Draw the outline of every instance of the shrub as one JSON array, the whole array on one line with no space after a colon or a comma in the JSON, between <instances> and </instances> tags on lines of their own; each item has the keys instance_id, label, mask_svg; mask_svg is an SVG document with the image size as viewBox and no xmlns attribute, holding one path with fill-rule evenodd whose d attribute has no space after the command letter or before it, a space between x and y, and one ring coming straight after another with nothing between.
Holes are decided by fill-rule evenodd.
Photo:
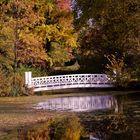
<instances>
[{"instance_id":1,"label":"shrub","mask_svg":"<svg viewBox=\"0 0 140 140\"><path fill-rule=\"evenodd\" d=\"M110 78L114 83L115 81L116 86L125 87L127 86L130 81L131 77L131 76L127 68L126 69L126 64L124 62L124 57L120 58L116 58L116 56L112 55L108 56L106 56L109 62L110 63L106 65L107 70L106 72L110 77Z\"/></svg>"}]
</instances>

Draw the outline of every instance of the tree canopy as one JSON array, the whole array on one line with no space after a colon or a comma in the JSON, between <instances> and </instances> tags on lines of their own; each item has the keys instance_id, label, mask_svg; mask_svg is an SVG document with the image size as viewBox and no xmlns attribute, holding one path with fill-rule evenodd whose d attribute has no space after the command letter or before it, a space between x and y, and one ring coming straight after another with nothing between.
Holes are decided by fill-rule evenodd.
<instances>
[{"instance_id":1,"label":"tree canopy","mask_svg":"<svg viewBox=\"0 0 140 140\"><path fill-rule=\"evenodd\" d=\"M77 63L76 58L81 66L79 72L90 73L102 73L106 71L107 67L112 71L120 66L122 66L120 73L128 72L129 77L137 79L140 78L139 74L140 68L139 62L140 54L140 20L139 16L140 10L139 8L140 4L140 0L73 0L75 1L67 0L0 0L0 76L2 80L0 82L1 85L6 78L11 78L13 82L8 84L12 86L17 80L20 84L23 82L23 78L17 78L18 73L32 67L36 69L40 68L40 70L48 71L59 67L59 68L66 65L72 61Z\"/></svg>"},{"instance_id":2,"label":"tree canopy","mask_svg":"<svg viewBox=\"0 0 140 140\"><path fill-rule=\"evenodd\" d=\"M109 55L112 54L120 58L125 55L124 60L126 57L128 65L129 63L130 65L131 61L127 59L131 56L139 56L140 43L139 45L140 39L139 35L140 30L139 26L140 22L139 13L140 13L139 9L140 1L136 0L103 0L93 0L95 1L88 0L84 1L78 0L76 0L74 9L75 13L75 25L76 27L79 31L79 36L80 34L79 40L81 47L81 52L85 55L91 56L95 56L97 54L101 56L105 55Z\"/></svg>"},{"instance_id":3,"label":"tree canopy","mask_svg":"<svg viewBox=\"0 0 140 140\"><path fill-rule=\"evenodd\" d=\"M74 29L73 22L73 18L71 10L64 9L58 4L60 3L53 0L9 0L5 1L0 1L0 29L1 27L0 34L0 66L2 70L7 71L15 74L20 67L24 65L33 67L38 67L46 69L53 66L58 65L63 65L64 63L72 58L72 50L77 47L77 35Z\"/></svg>"}]
</instances>

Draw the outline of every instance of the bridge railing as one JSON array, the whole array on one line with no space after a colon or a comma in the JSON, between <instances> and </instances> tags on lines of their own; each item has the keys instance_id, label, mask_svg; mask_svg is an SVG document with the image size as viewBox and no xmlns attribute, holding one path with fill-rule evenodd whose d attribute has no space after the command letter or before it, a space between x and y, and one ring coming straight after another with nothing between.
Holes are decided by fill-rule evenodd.
<instances>
[{"instance_id":1,"label":"bridge railing","mask_svg":"<svg viewBox=\"0 0 140 140\"><path fill-rule=\"evenodd\" d=\"M81 74L63 75L50 76L42 77L36 77L32 78L32 73L30 72L26 72L25 75L25 84L30 88L34 88L34 91L49 90L61 89L68 88L89 87L111 87L113 86L109 78L106 74Z\"/></svg>"}]
</instances>

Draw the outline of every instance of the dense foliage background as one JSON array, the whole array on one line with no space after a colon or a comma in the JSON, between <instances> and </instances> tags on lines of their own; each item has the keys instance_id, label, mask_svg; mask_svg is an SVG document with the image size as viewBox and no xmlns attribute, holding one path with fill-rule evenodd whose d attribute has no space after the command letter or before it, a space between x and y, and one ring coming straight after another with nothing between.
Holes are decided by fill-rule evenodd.
<instances>
[{"instance_id":1,"label":"dense foliage background","mask_svg":"<svg viewBox=\"0 0 140 140\"><path fill-rule=\"evenodd\" d=\"M48 75L52 74L71 73L107 73L112 76L115 75L116 84L120 86L126 86L131 82L138 82L140 79L140 37L140 0L134 0L79 0L27 0L0 0L0 96L4 96L28 94L24 82L24 72L29 70L33 71L34 76Z\"/></svg>"},{"instance_id":2,"label":"dense foliage background","mask_svg":"<svg viewBox=\"0 0 140 140\"><path fill-rule=\"evenodd\" d=\"M84 71L88 70L89 66L89 64L93 66L89 70L91 72L102 72L109 71L112 76L113 74L117 75L117 83L121 85L127 85L128 82L133 81L139 81L139 74L140 68L139 64L140 52L140 15L139 17L140 11L140 0L92 0L94 1L88 0L84 1L80 0L75 0L74 12L75 14L75 25L77 30L79 34L78 38L80 45L79 53L81 65L81 69Z\"/></svg>"},{"instance_id":3,"label":"dense foliage background","mask_svg":"<svg viewBox=\"0 0 140 140\"><path fill-rule=\"evenodd\" d=\"M77 47L77 34L74 29L73 22L73 18L72 13L69 8L63 8L61 2L57 2L53 0L8 0L6 1L0 1L0 60L1 82L1 95L13 95L22 94L23 90L24 89L20 89L24 86L24 81L23 77L24 71L30 70L35 71L35 75L40 75L45 73L48 74L51 69L55 66L63 66L65 62L69 60L73 57L72 54L72 50ZM7 84L7 86L4 85Z\"/></svg>"}]
</instances>

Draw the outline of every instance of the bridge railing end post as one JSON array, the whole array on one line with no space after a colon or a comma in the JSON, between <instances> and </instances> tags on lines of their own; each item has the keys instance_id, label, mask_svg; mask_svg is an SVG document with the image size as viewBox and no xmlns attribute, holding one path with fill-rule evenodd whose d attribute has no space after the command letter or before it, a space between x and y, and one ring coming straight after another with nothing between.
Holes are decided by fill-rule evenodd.
<instances>
[{"instance_id":1,"label":"bridge railing end post","mask_svg":"<svg viewBox=\"0 0 140 140\"><path fill-rule=\"evenodd\" d=\"M30 71L26 72L25 73L25 84L28 88L32 88L32 72Z\"/></svg>"}]
</instances>

